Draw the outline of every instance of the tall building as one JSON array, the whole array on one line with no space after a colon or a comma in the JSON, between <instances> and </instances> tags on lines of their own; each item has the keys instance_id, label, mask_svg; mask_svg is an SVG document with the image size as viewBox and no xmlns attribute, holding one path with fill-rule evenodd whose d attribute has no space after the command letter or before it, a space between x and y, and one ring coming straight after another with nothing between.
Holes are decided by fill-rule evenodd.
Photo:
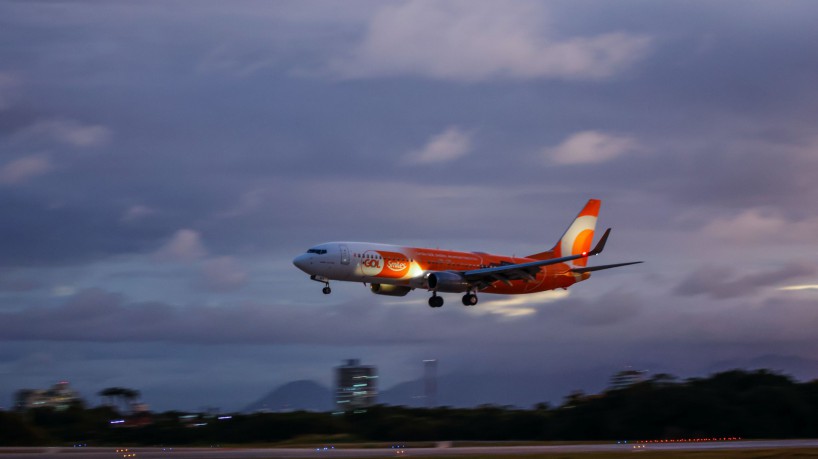
<instances>
[{"instance_id":1,"label":"tall building","mask_svg":"<svg viewBox=\"0 0 818 459\"><path fill-rule=\"evenodd\" d=\"M377 376L376 367L373 366L361 365L359 359L348 359L343 365L336 367L336 383L335 402L338 409L344 411L360 411L377 403Z\"/></svg>"}]
</instances>

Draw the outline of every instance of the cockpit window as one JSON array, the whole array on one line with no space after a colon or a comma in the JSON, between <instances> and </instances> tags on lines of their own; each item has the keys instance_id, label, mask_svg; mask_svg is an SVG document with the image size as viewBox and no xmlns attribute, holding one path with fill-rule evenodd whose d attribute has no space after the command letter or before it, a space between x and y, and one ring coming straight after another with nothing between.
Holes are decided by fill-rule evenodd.
<instances>
[{"instance_id":1,"label":"cockpit window","mask_svg":"<svg viewBox=\"0 0 818 459\"><path fill-rule=\"evenodd\" d=\"M321 254L326 254L328 250L324 249L310 249L306 252L308 253Z\"/></svg>"}]
</instances>

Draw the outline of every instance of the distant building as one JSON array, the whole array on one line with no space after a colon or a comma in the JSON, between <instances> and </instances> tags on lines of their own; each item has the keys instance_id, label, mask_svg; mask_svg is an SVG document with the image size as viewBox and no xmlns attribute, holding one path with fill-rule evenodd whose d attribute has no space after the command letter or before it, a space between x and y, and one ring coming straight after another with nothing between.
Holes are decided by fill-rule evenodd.
<instances>
[{"instance_id":1,"label":"distant building","mask_svg":"<svg viewBox=\"0 0 818 459\"><path fill-rule=\"evenodd\" d=\"M377 403L377 377L376 367L373 366L361 365L359 359L348 359L343 365L336 367L336 382L335 401L337 409L341 411L355 411L365 409Z\"/></svg>"},{"instance_id":2,"label":"distant building","mask_svg":"<svg viewBox=\"0 0 818 459\"><path fill-rule=\"evenodd\" d=\"M616 390L625 388L644 381L647 374L647 370L636 370L628 368L630 369L623 370L616 373L611 377L609 385L609 390Z\"/></svg>"},{"instance_id":3,"label":"distant building","mask_svg":"<svg viewBox=\"0 0 818 459\"><path fill-rule=\"evenodd\" d=\"M65 410L73 404L81 402L81 399L78 393L71 389L68 382L63 381L54 385L48 389L24 389L17 392L15 404L18 410L28 410L38 408L53 408L59 410Z\"/></svg>"}]
</instances>

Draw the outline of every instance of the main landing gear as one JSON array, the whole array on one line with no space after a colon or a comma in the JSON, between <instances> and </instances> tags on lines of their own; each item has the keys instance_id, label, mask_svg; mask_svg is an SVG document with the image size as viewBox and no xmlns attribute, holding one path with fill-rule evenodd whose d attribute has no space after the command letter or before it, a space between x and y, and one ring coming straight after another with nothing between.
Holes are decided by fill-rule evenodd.
<instances>
[{"instance_id":1,"label":"main landing gear","mask_svg":"<svg viewBox=\"0 0 818 459\"><path fill-rule=\"evenodd\" d=\"M478 302L478 296L470 292L465 294L462 298L462 302L464 306L475 306ZM430 307L434 308L438 308L442 306L444 302L442 297L437 296L437 292L433 292L432 298L430 297L428 302Z\"/></svg>"},{"instance_id":2,"label":"main landing gear","mask_svg":"<svg viewBox=\"0 0 818 459\"><path fill-rule=\"evenodd\" d=\"M322 290L323 294L330 294L331 292L331 287L330 289L328 282L325 287Z\"/></svg>"},{"instance_id":3,"label":"main landing gear","mask_svg":"<svg viewBox=\"0 0 818 459\"><path fill-rule=\"evenodd\" d=\"M430 307L434 308L438 308L442 306L444 302L443 298L438 296L436 292L433 292L433 296L429 299L428 303Z\"/></svg>"},{"instance_id":4,"label":"main landing gear","mask_svg":"<svg viewBox=\"0 0 818 459\"><path fill-rule=\"evenodd\" d=\"M478 303L478 299L476 295L470 292L465 294L462 298L462 302L464 306L473 306L477 304Z\"/></svg>"}]
</instances>

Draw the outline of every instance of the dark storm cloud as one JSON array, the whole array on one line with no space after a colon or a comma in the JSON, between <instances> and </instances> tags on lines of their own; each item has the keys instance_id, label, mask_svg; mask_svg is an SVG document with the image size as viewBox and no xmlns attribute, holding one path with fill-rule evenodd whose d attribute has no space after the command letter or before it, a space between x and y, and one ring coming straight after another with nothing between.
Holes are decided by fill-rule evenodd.
<instances>
[{"instance_id":1,"label":"dark storm cloud","mask_svg":"<svg viewBox=\"0 0 818 459\"><path fill-rule=\"evenodd\" d=\"M473 321L471 325L454 327L463 314L453 311L440 315L433 320L421 310L398 307L376 308L371 304L347 303L331 308L301 307L297 308L247 302L233 306L174 306L160 302L130 303L121 295L97 289L90 289L81 292L57 307L42 307L2 313L2 337L9 340L97 341L103 342L148 341L219 344L230 343L258 343L343 344L347 345L389 343L394 344L434 341L452 341L495 323L497 319L488 316ZM352 317L345 327L336 327L337 321Z\"/></svg>"},{"instance_id":2,"label":"dark storm cloud","mask_svg":"<svg viewBox=\"0 0 818 459\"><path fill-rule=\"evenodd\" d=\"M810 176L818 167L815 153L818 149L818 145L808 132L795 137L797 142L810 142L805 145L792 145L788 142L771 142L760 139L749 141L739 138L726 145L718 142L690 152L685 160L672 163L678 173L681 169L690 180L671 179L667 191L672 199L698 206L716 206L734 211L756 207L773 208L797 221L812 216L805 210L818 196Z\"/></svg>"},{"instance_id":3,"label":"dark storm cloud","mask_svg":"<svg viewBox=\"0 0 818 459\"><path fill-rule=\"evenodd\" d=\"M593 298L560 300L550 304L521 304L533 310L527 315L518 317L487 313L493 310L492 298L484 298L484 310L476 312L453 304L432 313L422 301L405 304L380 304L376 296L335 305L331 308L305 305L295 308L283 305L246 302L230 305L174 305L158 302L132 302L122 295L98 289L87 289L54 306L31 307L2 313L2 336L9 341L34 340L108 342L157 342L215 344L252 344L375 345L438 344L462 350L479 342L503 346L536 342L543 336L556 343L576 343L584 341L590 346L598 346L612 339L624 346L655 340L673 342L694 337L701 342L719 343L725 340L752 339L755 328L767 327L767 340L787 338L787 331L805 327L816 317L807 302L783 294L767 300L760 306L736 312L744 306L731 304L723 308L706 310L676 302L671 306L645 308L645 296L632 292L617 290ZM728 316L735 325L726 330L724 321ZM779 278L790 276L778 273Z\"/></svg>"},{"instance_id":4,"label":"dark storm cloud","mask_svg":"<svg viewBox=\"0 0 818 459\"><path fill-rule=\"evenodd\" d=\"M813 97L814 85L794 85L790 72L811 73L805 49L792 46L810 34L802 29L770 30L754 53L740 52L744 39L758 40L752 26L711 27L727 7L696 13L703 25L691 32L710 46L690 42L680 31L656 41L657 48L626 78L592 85L521 81L514 85L492 83L464 86L449 83L386 79L338 84L315 78L283 77L281 63L231 75L207 68L191 71L197 60L207 63L212 49L251 68L256 57L219 48L219 41L201 38L213 9L177 24L175 8L153 26L162 34L176 29L184 38L170 46L134 27L115 27L123 21L145 21L152 11L118 5L105 26L70 8L67 22L78 21L89 29L59 34L81 48L97 51L57 59L49 34L35 34L40 57L80 75L104 56L112 64L101 67L96 86L59 83L42 72L35 87L23 80L21 107L33 107L42 115L19 129L29 129L43 120L77 117L90 126L100 125L113 132L112 143L95 157L69 158L52 153L55 167L37 183L36 202L26 211L43 224L28 225L29 239L8 232L6 240L17 250L46 258L51 254L60 262L149 250L182 226L201 230L217 253L232 254L242 245L276 244L269 229L285 234L329 220L340 221L344 206L361 205L355 214L421 215L453 208L468 218L482 207L457 198L432 193L411 196L420 186L481 184L489 195L521 187L546 187L546 200L582 182L578 195L618 193L624 181L632 188L647 189L683 205L744 207L783 204L796 210L815 197L809 182L815 162L775 139L806 135L797 125L785 129L781 119L808 109L801 101ZM563 141L569 134L590 129L610 130L637 138L651 153L588 167L555 167L536 160L537 151ZM474 133L472 151L457 161L435 167L409 168L400 160L455 123ZM226 221L217 219L255 192L265 201L267 215L247 213ZM69 225L64 239L46 207L69 187L67 210L57 218ZM117 225L129 208L141 205L156 212L136 226ZM254 22L242 32L242 41L271 43L262 22ZM417 217L390 230L417 234ZM43 24L22 13L26 32L36 31ZM742 147L748 135L769 139L761 146ZM235 30L223 23L214 37L229 39ZM103 31L112 35L114 49L98 45ZM661 37L661 27L643 26L641 34ZM594 24L578 22L570 34L580 34ZM742 99L767 104L756 107L733 106ZM747 98L746 87L761 85L766 89ZM310 193L309 187L330 188L340 193ZM8 64L33 65L20 54ZM321 53L320 42L312 41L312 54ZM675 5L692 20L692 9ZM703 209L703 222L717 212ZM117 52L116 46L125 46L136 53ZM182 50L189 51L183 60L173 58ZM96 105L84 102L92 92ZM355 47L356 39L340 40ZM489 208L502 211L502 203ZM383 177L378 188L370 185ZM32 97L35 88L43 97Z\"/></svg>"},{"instance_id":5,"label":"dark storm cloud","mask_svg":"<svg viewBox=\"0 0 818 459\"><path fill-rule=\"evenodd\" d=\"M431 316L429 308L420 302L409 305L379 305L375 297L339 304L331 308L311 306L293 307L282 305L247 302L231 305L206 306L202 305L177 306L160 302L132 302L122 295L98 289L86 289L55 306L32 307L0 313L0 336L9 341L34 340L107 342L160 342L214 344L281 344L288 343L330 345L393 345L443 343L457 347L476 340L489 340L497 344L525 342L536 338L544 326L555 328L554 321L599 330L614 325L620 326L638 313L641 300L630 293L613 292L595 301L583 300L559 302L553 306L522 303L532 309L523 317L508 316L501 307L495 314L492 298L485 298L484 310L477 315L455 305ZM340 321L345 322L343 327L336 326ZM567 337L562 332L554 336Z\"/></svg>"},{"instance_id":6,"label":"dark storm cloud","mask_svg":"<svg viewBox=\"0 0 818 459\"><path fill-rule=\"evenodd\" d=\"M24 278L17 278L11 277L7 279L3 277L1 272L0 275L0 292L25 292L34 290L41 287L43 285L36 280Z\"/></svg>"},{"instance_id":7,"label":"dark storm cloud","mask_svg":"<svg viewBox=\"0 0 818 459\"><path fill-rule=\"evenodd\" d=\"M762 272L737 276L735 268L726 267L705 266L693 272L674 289L674 294L684 296L707 295L716 299L722 299L753 296L761 289L772 286L780 286L782 282L798 279L813 275L818 271L814 265L801 263L792 263L776 269Z\"/></svg>"},{"instance_id":8,"label":"dark storm cloud","mask_svg":"<svg viewBox=\"0 0 818 459\"><path fill-rule=\"evenodd\" d=\"M588 326L601 327L631 320L641 312L643 299L639 296L627 291L613 291L593 301L570 298L550 308L558 317L563 316L569 323L580 326Z\"/></svg>"},{"instance_id":9,"label":"dark storm cloud","mask_svg":"<svg viewBox=\"0 0 818 459\"><path fill-rule=\"evenodd\" d=\"M166 233L149 224L128 227L119 224L120 210L107 205L88 201L80 203L63 204L59 202L47 202L24 191L0 188L0 211L5 215L4 224L0 226L0 237L4 241L0 246L1 264L8 266L29 266L49 264L75 264L106 257L118 253L137 252L154 246Z\"/></svg>"}]
</instances>

